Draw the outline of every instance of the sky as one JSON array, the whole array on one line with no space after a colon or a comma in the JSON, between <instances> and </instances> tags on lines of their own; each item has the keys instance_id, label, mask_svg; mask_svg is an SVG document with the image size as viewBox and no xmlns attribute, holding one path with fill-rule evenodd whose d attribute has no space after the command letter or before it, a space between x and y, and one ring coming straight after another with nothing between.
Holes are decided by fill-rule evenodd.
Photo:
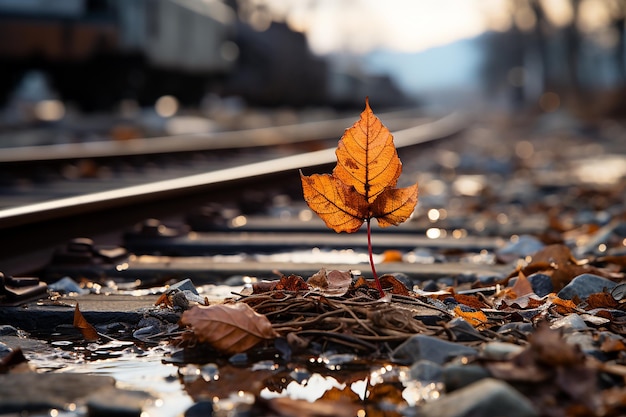
<instances>
[{"instance_id":1,"label":"sky","mask_svg":"<svg viewBox=\"0 0 626 417\"><path fill-rule=\"evenodd\" d=\"M418 52L431 48L479 35L488 29L506 25L505 19L510 19L506 9L507 2L502 0L315 0L303 1L277 0L257 0L268 5L275 15L284 18L292 29L304 32L314 53L322 55L339 52L364 53L379 49L410 53Z\"/></svg>"}]
</instances>

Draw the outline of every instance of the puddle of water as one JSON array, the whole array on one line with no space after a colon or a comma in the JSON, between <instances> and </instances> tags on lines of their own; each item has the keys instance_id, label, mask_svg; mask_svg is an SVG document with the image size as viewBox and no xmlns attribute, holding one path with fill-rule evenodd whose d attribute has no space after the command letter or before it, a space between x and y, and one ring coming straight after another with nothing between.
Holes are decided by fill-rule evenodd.
<instances>
[{"instance_id":1,"label":"puddle of water","mask_svg":"<svg viewBox=\"0 0 626 417\"><path fill-rule=\"evenodd\" d=\"M40 371L47 370L57 373L78 373L113 377L116 381L116 386L121 389L145 391L154 396L154 400L145 407L142 413L142 417L170 417L180 415L193 404L193 400L185 392L178 378L178 366L162 363L163 358L171 351L166 345L161 345L144 350L134 347L127 347L123 350L115 351L115 346L97 345L93 344L85 347L75 346L73 350L43 357L35 355L30 359L30 363ZM85 360L85 351L94 352L97 357L107 352L111 355L111 349L115 353L114 357L110 357L106 359L90 360ZM82 415L72 412L63 413L59 411L57 416L77 416Z\"/></svg>"}]
</instances>

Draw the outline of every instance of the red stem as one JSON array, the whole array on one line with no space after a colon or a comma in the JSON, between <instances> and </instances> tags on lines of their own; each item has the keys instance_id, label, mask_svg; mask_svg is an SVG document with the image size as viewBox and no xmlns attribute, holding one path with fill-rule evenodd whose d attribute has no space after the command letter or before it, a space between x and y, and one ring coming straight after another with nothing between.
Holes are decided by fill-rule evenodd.
<instances>
[{"instance_id":1,"label":"red stem","mask_svg":"<svg viewBox=\"0 0 626 417\"><path fill-rule=\"evenodd\" d=\"M371 268L375 281L378 290L381 298L385 296L384 292L376 271L373 259L373 254L371 240L371 230L370 219L366 219L367 227L368 251Z\"/></svg>"}]
</instances>

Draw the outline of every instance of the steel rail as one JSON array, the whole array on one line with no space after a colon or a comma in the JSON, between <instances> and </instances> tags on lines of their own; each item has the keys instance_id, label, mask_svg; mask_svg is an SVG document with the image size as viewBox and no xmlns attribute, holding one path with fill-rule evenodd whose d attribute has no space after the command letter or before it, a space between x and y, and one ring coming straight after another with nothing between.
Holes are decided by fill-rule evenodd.
<instances>
[{"instance_id":1,"label":"steel rail","mask_svg":"<svg viewBox=\"0 0 626 417\"><path fill-rule=\"evenodd\" d=\"M327 166L336 162L335 147L327 149L275 159L173 179L53 200L0 210L0 271L7 273L23 270L25 265L33 263L33 253L39 251L41 257L49 257L52 247L78 236L101 236L121 231L149 217L164 218L179 215L191 207L198 207L209 201L218 201L240 195L245 187L262 187L277 181L299 183L298 170ZM393 133L396 147L401 148L427 143L451 136L463 130L469 122L464 115L455 113L437 120Z\"/></svg>"},{"instance_id":2,"label":"steel rail","mask_svg":"<svg viewBox=\"0 0 626 417\"><path fill-rule=\"evenodd\" d=\"M10 164L82 159L107 158L206 151L270 146L305 142L332 138L354 122L354 117L348 118L308 122L288 125L219 132L186 134L171 136L132 139L121 141L102 141L5 148L0 153L0 164ZM414 125L425 118L407 117L407 111L378 116L390 127L396 129Z\"/></svg>"},{"instance_id":3,"label":"steel rail","mask_svg":"<svg viewBox=\"0 0 626 417\"><path fill-rule=\"evenodd\" d=\"M131 204L148 200L154 201L179 195L205 191L213 185L230 183L248 178L260 178L264 176L334 163L335 159L335 148L328 148L323 150L294 155L260 162L162 181L70 197L0 210L0 229L17 226L34 221L48 220L64 216L68 216L89 211ZM393 134L396 147L400 148L428 142L454 134L465 126L465 118L459 114L453 114L433 122L398 131Z\"/></svg>"}]
</instances>

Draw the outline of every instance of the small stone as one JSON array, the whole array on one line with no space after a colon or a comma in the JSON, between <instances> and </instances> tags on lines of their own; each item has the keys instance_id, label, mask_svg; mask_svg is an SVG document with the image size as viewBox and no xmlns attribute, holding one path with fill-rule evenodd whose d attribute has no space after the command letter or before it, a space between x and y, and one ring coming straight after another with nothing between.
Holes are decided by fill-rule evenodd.
<instances>
[{"instance_id":1,"label":"small stone","mask_svg":"<svg viewBox=\"0 0 626 417\"><path fill-rule=\"evenodd\" d=\"M588 330L589 328L583 319L577 314L573 313L558 319L551 323L550 328L555 329L562 329L565 333L569 332L580 331Z\"/></svg>"},{"instance_id":2,"label":"small stone","mask_svg":"<svg viewBox=\"0 0 626 417\"><path fill-rule=\"evenodd\" d=\"M507 360L523 351L525 349L523 347L512 343L500 342L491 342L484 345L481 353L481 357L488 360L493 360L500 361Z\"/></svg>"},{"instance_id":3,"label":"small stone","mask_svg":"<svg viewBox=\"0 0 626 417\"><path fill-rule=\"evenodd\" d=\"M89 417L111 417L115 416L124 417L141 417L143 409L153 397L146 392L142 391L120 389L113 387L90 396L87 401L87 408Z\"/></svg>"},{"instance_id":4,"label":"small stone","mask_svg":"<svg viewBox=\"0 0 626 417\"><path fill-rule=\"evenodd\" d=\"M428 402L420 408L420 417L460 417L483 416L530 417L538 417L538 413L528 399L508 384L502 381L491 378L485 378L465 387L442 396L439 400Z\"/></svg>"},{"instance_id":5,"label":"small stone","mask_svg":"<svg viewBox=\"0 0 626 417\"><path fill-rule=\"evenodd\" d=\"M520 235L516 241L512 241L496 251L496 255L505 262L511 262L519 258L523 258L539 251L545 246L539 239L531 235Z\"/></svg>"},{"instance_id":6,"label":"small stone","mask_svg":"<svg viewBox=\"0 0 626 417\"><path fill-rule=\"evenodd\" d=\"M403 284L406 288L410 290L412 289L414 284L412 279L406 274L402 273L396 273L398 272L390 274L394 277L394 278Z\"/></svg>"},{"instance_id":7,"label":"small stone","mask_svg":"<svg viewBox=\"0 0 626 417\"><path fill-rule=\"evenodd\" d=\"M76 281L69 277L65 277L53 283L48 285L48 289L62 294L70 294L75 293L80 295L84 295L89 293L90 291L81 287Z\"/></svg>"},{"instance_id":8,"label":"small stone","mask_svg":"<svg viewBox=\"0 0 626 417\"><path fill-rule=\"evenodd\" d=\"M395 349L392 354L392 359L400 363L411 364L421 360L428 360L440 364L442 364L453 358L460 356L473 356L477 354L477 350L457 343L448 342L435 337L418 334L410 338Z\"/></svg>"},{"instance_id":9,"label":"small stone","mask_svg":"<svg viewBox=\"0 0 626 417\"><path fill-rule=\"evenodd\" d=\"M485 378L491 377L489 373L484 367L477 365L465 365L451 364L444 367L442 375L443 377L443 381L447 391L450 392L464 387Z\"/></svg>"},{"instance_id":10,"label":"small stone","mask_svg":"<svg viewBox=\"0 0 626 417\"><path fill-rule=\"evenodd\" d=\"M519 322L511 322L503 325L498 329L498 333L503 334L508 334L514 332L520 332L526 335L531 334L535 330L531 323Z\"/></svg>"},{"instance_id":11,"label":"small stone","mask_svg":"<svg viewBox=\"0 0 626 417\"><path fill-rule=\"evenodd\" d=\"M0 336L17 336L18 334L18 330L14 326L8 325L0 325Z\"/></svg>"},{"instance_id":12,"label":"small stone","mask_svg":"<svg viewBox=\"0 0 626 417\"><path fill-rule=\"evenodd\" d=\"M540 273L536 273L527 277L527 279L531 285L533 290L537 296L542 297L551 293L555 291L552 282L551 277L545 274Z\"/></svg>"},{"instance_id":13,"label":"small stone","mask_svg":"<svg viewBox=\"0 0 626 417\"><path fill-rule=\"evenodd\" d=\"M469 323L461 317L457 317L449 321L447 325L448 328L452 333L455 337L457 341L479 341L485 338Z\"/></svg>"},{"instance_id":14,"label":"small stone","mask_svg":"<svg viewBox=\"0 0 626 417\"><path fill-rule=\"evenodd\" d=\"M411 379L424 382L441 381L442 377L442 373L443 369L441 365L427 360L419 360L412 365L409 372Z\"/></svg>"},{"instance_id":15,"label":"small stone","mask_svg":"<svg viewBox=\"0 0 626 417\"><path fill-rule=\"evenodd\" d=\"M104 390L112 389L115 382L114 378L106 376L64 373L46 373L42 374L36 373L24 373L22 374L6 374L0 375L0 414L53 409L64 409L67 404L73 403L79 406L83 404L87 396L96 395Z\"/></svg>"},{"instance_id":16,"label":"small stone","mask_svg":"<svg viewBox=\"0 0 626 417\"><path fill-rule=\"evenodd\" d=\"M439 288L437 284L434 280L427 280L422 283L422 289L423 291L434 292L439 290Z\"/></svg>"},{"instance_id":17,"label":"small stone","mask_svg":"<svg viewBox=\"0 0 626 417\"><path fill-rule=\"evenodd\" d=\"M199 296L199 294L195 286L190 279L185 279L183 280L178 282L174 284L169 287L169 290L178 290L182 292L189 291L194 294L194 295Z\"/></svg>"},{"instance_id":18,"label":"small stone","mask_svg":"<svg viewBox=\"0 0 626 417\"><path fill-rule=\"evenodd\" d=\"M563 338L569 345L577 345L585 355L590 355L603 362L607 361L608 359L607 355L599 349L599 345L597 343L594 336L588 332L575 332L571 333L564 333Z\"/></svg>"},{"instance_id":19,"label":"small stone","mask_svg":"<svg viewBox=\"0 0 626 417\"><path fill-rule=\"evenodd\" d=\"M589 295L602 292L606 290L611 291L617 284L614 282L600 276L586 273L576 277L570 282L557 294L559 298L569 300L576 296L582 300L586 299Z\"/></svg>"},{"instance_id":20,"label":"small stone","mask_svg":"<svg viewBox=\"0 0 626 417\"><path fill-rule=\"evenodd\" d=\"M186 410L183 417L209 417L213 416L214 410L213 401L207 400L203 400L196 403Z\"/></svg>"}]
</instances>

